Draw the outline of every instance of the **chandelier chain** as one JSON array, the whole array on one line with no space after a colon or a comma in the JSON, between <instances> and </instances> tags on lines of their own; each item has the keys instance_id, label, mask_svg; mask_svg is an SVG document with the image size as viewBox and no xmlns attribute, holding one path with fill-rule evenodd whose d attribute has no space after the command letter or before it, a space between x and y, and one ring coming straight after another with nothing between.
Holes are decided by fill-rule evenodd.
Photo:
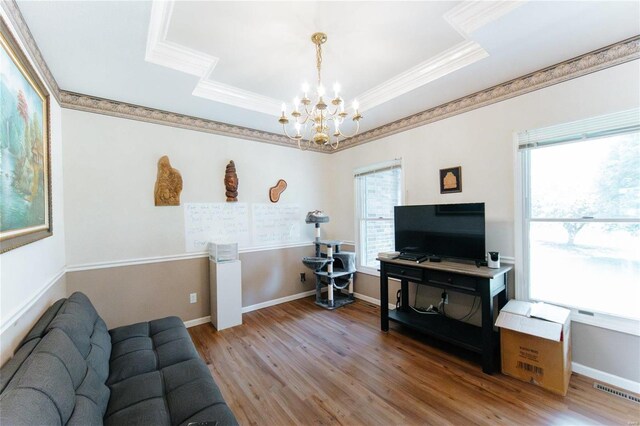
<instances>
[{"instance_id":1,"label":"chandelier chain","mask_svg":"<svg viewBox=\"0 0 640 426\"><path fill-rule=\"evenodd\" d=\"M318 86L320 86L321 82L321 73L322 55L322 51L321 44L319 43L317 44L316 45L316 56L317 64L318 82Z\"/></svg>"}]
</instances>

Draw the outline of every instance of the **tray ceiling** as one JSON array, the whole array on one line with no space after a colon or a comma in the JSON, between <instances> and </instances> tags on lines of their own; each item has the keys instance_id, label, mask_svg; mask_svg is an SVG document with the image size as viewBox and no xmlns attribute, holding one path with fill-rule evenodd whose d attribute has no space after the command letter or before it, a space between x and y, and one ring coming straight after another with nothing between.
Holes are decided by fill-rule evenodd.
<instances>
[{"instance_id":1,"label":"tray ceiling","mask_svg":"<svg viewBox=\"0 0 640 426\"><path fill-rule=\"evenodd\" d=\"M328 41L323 47L323 82L329 89L335 80L340 82L344 99L358 98L366 115L361 127L367 130L624 39L640 33L640 3L615 1L597 2L223 2L157 1L151 2L65 1L57 2L18 1L18 5L61 89L271 132L280 132L276 119L281 101L291 102L303 81L315 84L315 50L308 37L317 30L328 33Z\"/></svg>"}]
</instances>

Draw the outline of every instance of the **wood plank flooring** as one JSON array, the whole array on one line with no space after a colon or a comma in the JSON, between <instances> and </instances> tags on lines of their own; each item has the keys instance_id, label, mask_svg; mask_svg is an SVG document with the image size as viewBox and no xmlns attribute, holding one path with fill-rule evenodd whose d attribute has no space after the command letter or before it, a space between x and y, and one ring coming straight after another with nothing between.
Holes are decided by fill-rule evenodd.
<instances>
[{"instance_id":1,"label":"wood plank flooring","mask_svg":"<svg viewBox=\"0 0 640 426\"><path fill-rule=\"evenodd\" d=\"M480 366L463 353L453 354L439 349L436 344L393 323L388 334L379 330L379 307L360 301L334 311L325 310L315 305L311 297L243 314L244 325L217 332L210 323L190 328L191 337L241 425L335 424L356 425L434 424L440 425L495 424L640 424L640 405L593 389L591 379L574 374L567 397L561 397L501 374L484 375Z\"/></svg>"}]
</instances>

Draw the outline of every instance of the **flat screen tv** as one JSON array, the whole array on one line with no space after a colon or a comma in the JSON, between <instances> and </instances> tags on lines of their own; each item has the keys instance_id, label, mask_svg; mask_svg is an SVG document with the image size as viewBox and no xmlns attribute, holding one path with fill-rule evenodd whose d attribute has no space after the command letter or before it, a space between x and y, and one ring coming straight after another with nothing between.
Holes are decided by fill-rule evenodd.
<instances>
[{"instance_id":1,"label":"flat screen tv","mask_svg":"<svg viewBox=\"0 0 640 426\"><path fill-rule=\"evenodd\" d=\"M448 258L481 261L485 260L485 212L484 203L468 203L464 204L452 204L397 206L394 209L395 239L395 248L397 252L429 256L439 258Z\"/></svg>"}]
</instances>

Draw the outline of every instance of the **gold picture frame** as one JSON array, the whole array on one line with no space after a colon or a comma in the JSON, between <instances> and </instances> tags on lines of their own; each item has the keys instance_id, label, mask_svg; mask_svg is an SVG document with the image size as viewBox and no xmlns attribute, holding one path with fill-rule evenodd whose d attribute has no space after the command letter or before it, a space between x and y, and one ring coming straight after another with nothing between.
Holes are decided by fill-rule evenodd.
<instances>
[{"instance_id":1,"label":"gold picture frame","mask_svg":"<svg viewBox=\"0 0 640 426\"><path fill-rule=\"evenodd\" d=\"M0 168L0 254L53 235L50 151L50 95L28 59L11 33L5 21L0 16L0 99Z\"/></svg>"},{"instance_id":2,"label":"gold picture frame","mask_svg":"<svg viewBox=\"0 0 640 426\"><path fill-rule=\"evenodd\" d=\"M439 173L440 179L440 193L442 194L462 192L462 187L461 166L460 166L450 168L440 169Z\"/></svg>"}]
</instances>

